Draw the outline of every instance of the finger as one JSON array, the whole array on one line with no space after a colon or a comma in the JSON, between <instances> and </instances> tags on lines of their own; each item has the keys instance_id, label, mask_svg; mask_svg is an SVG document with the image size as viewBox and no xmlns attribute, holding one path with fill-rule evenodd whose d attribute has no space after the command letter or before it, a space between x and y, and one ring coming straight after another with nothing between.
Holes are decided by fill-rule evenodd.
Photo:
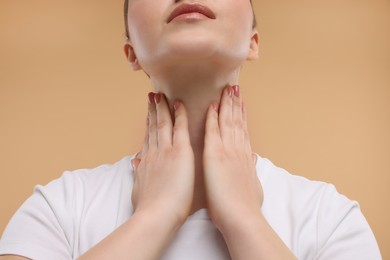
<instances>
[{"instance_id":1,"label":"finger","mask_svg":"<svg viewBox=\"0 0 390 260\"><path fill-rule=\"evenodd\" d=\"M244 103L242 101L242 109L243 123L244 141L246 145L246 149L249 151L252 151L250 140L249 134L248 127L247 115Z\"/></svg>"},{"instance_id":2,"label":"finger","mask_svg":"<svg viewBox=\"0 0 390 260\"><path fill-rule=\"evenodd\" d=\"M232 101L233 105L232 104L233 124L234 138L234 142L241 144L244 142L245 134L243 127L244 122L243 121L243 116L242 101L240 95L240 89L238 85L236 85L232 87L234 95L233 93Z\"/></svg>"},{"instance_id":3,"label":"finger","mask_svg":"<svg viewBox=\"0 0 390 260\"><path fill-rule=\"evenodd\" d=\"M157 147L157 117L156 110L155 97L154 99L155 93L150 92L148 96L149 97L148 110L148 116L149 120L148 123L148 144L148 148Z\"/></svg>"},{"instance_id":4,"label":"finger","mask_svg":"<svg viewBox=\"0 0 390 260\"><path fill-rule=\"evenodd\" d=\"M218 121L219 121L218 107L218 103L214 101L209 107L207 113L205 129L205 146L206 148L212 146L216 141L221 140L221 136L220 129Z\"/></svg>"},{"instance_id":5,"label":"finger","mask_svg":"<svg viewBox=\"0 0 390 260\"><path fill-rule=\"evenodd\" d=\"M139 181L137 175L138 177L138 167L141 161L141 159L137 158L133 158L131 161L131 162L133 169L133 187L131 197L131 201L134 208L136 208L138 199Z\"/></svg>"},{"instance_id":6,"label":"finger","mask_svg":"<svg viewBox=\"0 0 390 260\"><path fill-rule=\"evenodd\" d=\"M131 162L133 169L134 173L136 173L140 162L141 162L141 159L137 158L133 158L131 161Z\"/></svg>"},{"instance_id":7,"label":"finger","mask_svg":"<svg viewBox=\"0 0 390 260\"><path fill-rule=\"evenodd\" d=\"M137 208L138 200L139 186L139 182L140 181L134 180L131 196L131 203L134 210Z\"/></svg>"},{"instance_id":8,"label":"finger","mask_svg":"<svg viewBox=\"0 0 390 260\"><path fill-rule=\"evenodd\" d=\"M149 131L148 127L149 123L149 115L146 120L145 129L145 133L143 145L140 153L142 158L144 158L144 157L148 151L149 147ZM136 157L139 157L139 153L138 152Z\"/></svg>"},{"instance_id":9,"label":"finger","mask_svg":"<svg viewBox=\"0 0 390 260\"><path fill-rule=\"evenodd\" d=\"M173 130L173 145L180 145L178 144L190 145L189 133L188 128L188 119L186 110L183 104L179 101L175 101L174 104L174 112L175 120Z\"/></svg>"},{"instance_id":10,"label":"finger","mask_svg":"<svg viewBox=\"0 0 390 260\"><path fill-rule=\"evenodd\" d=\"M224 90L222 94L219 111L218 121L219 125L220 133L221 138L227 142L232 142L234 137L233 134L234 134L233 129L233 115L232 111L233 99L233 91L232 87L228 86Z\"/></svg>"},{"instance_id":11,"label":"finger","mask_svg":"<svg viewBox=\"0 0 390 260\"><path fill-rule=\"evenodd\" d=\"M257 155L254 153L252 153L252 159L255 166L257 163Z\"/></svg>"},{"instance_id":12,"label":"finger","mask_svg":"<svg viewBox=\"0 0 390 260\"><path fill-rule=\"evenodd\" d=\"M159 93L155 95L155 100L157 112L157 136L158 146L171 146L172 144L172 120L170 112L165 96Z\"/></svg>"}]
</instances>

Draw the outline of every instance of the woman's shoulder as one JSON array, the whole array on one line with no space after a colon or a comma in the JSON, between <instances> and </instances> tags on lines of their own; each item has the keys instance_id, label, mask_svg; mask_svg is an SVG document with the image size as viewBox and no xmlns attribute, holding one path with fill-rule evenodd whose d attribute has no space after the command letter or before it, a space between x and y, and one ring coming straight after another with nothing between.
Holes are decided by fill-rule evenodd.
<instances>
[{"instance_id":1,"label":"woman's shoulder","mask_svg":"<svg viewBox=\"0 0 390 260\"><path fill-rule=\"evenodd\" d=\"M124 181L132 181L132 173L131 160L135 155L130 156L126 156L114 163L100 165L93 168L83 168L72 170L65 170L60 177L51 181L45 185L38 185L35 187L35 191L55 192L57 193L61 190L67 190L71 193L77 189L79 193L86 190L98 190L102 191L102 187L115 184L115 183L120 184Z\"/></svg>"},{"instance_id":2,"label":"woman's shoulder","mask_svg":"<svg viewBox=\"0 0 390 260\"><path fill-rule=\"evenodd\" d=\"M333 184L318 180L312 180L303 176L300 176L276 165L269 159L258 155L257 172L259 178L262 184L265 193L277 193L279 198L283 197L282 195L291 200L297 199L302 202L306 199L311 200L316 199L320 200L325 196L334 196L342 202L350 203L351 202L354 204L358 202L349 199L345 196L338 192L336 188Z\"/></svg>"},{"instance_id":3,"label":"woman's shoulder","mask_svg":"<svg viewBox=\"0 0 390 260\"><path fill-rule=\"evenodd\" d=\"M332 220L336 223L349 213L354 208L360 211L358 202L349 198L338 191L334 184L329 183L322 181L309 179L290 172L272 163L271 160L258 156L257 171L259 179L262 184L264 195L263 209L266 213L271 215L276 214L281 214L291 219L304 220L311 219L315 222L323 220Z\"/></svg>"},{"instance_id":4,"label":"woman's shoulder","mask_svg":"<svg viewBox=\"0 0 390 260\"><path fill-rule=\"evenodd\" d=\"M86 168L69 171L65 171L61 176L45 185L36 185L32 196L26 201L26 205L47 205L61 223L68 223L85 218L85 215L93 215L103 217L109 212L114 212L111 214L122 214L117 209L122 209L127 215L132 206L128 199L133 185L132 169L131 162L132 156L127 156L112 164L105 164L92 168Z\"/></svg>"},{"instance_id":5,"label":"woman's shoulder","mask_svg":"<svg viewBox=\"0 0 390 260\"><path fill-rule=\"evenodd\" d=\"M65 171L62 176L44 185L37 185L33 193L23 204L13 216L4 232L0 245L0 254L17 254L36 259L71 259L70 255L82 252L105 237L128 218L132 212L132 207L130 197L133 181L131 163L132 156L127 156L112 164L104 164L94 168Z\"/></svg>"},{"instance_id":6,"label":"woman's shoulder","mask_svg":"<svg viewBox=\"0 0 390 260\"><path fill-rule=\"evenodd\" d=\"M102 164L92 168L83 168L72 170L68 170L64 172L61 178L65 178L70 177L78 178L87 181L98 181L102 179L110 178L114 178L124 173L129 173L131 170L131 160L135 155L128 155L113 163Z\"/></svg>"},{"instance_id":7,"label":"woman's shoulder","mask_svg":"<svg viewBox=\"0 0 390 260\"><path fill-rule=\"evenodd\" d=\"M371 230L360 209L358 202L350 199L339 192L333 184L313 180L290 173L286 170L273 164L269 159L258 156L257 173L263 187L264 197L262 211L269 223L287 245L295 252L300 252L300 259L317 259L322 257L327 259L329 255L339 255L339 259L369 259L360 255L378 255L378 248ZM340 250L336 245L342 245L351 250ZM360 247L360 251L355 249Z\"/></svg>"}]
</instances>

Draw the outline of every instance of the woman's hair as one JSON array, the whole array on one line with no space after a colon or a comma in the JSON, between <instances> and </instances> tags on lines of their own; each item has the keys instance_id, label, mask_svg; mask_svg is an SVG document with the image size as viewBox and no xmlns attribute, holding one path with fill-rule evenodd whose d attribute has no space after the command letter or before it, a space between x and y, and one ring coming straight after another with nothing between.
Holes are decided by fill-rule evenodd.
<instances>
[{"instance_id":1,"label":"woman's hair","mask_svg":"<svg viewBox=\"0 0 390 260\"><path fill-rule=\"evenodd\" d=\"M128 24L127 19L128 21L128 6L129 0L125 0L124 3L124 10L125 26L125 30L126 36L128 39L130 38ZM253 9L253 27L254 29L257 25L256 17ZM252 0L250 0L251 4L252 6Z\"/></svg>"}]
</instances>

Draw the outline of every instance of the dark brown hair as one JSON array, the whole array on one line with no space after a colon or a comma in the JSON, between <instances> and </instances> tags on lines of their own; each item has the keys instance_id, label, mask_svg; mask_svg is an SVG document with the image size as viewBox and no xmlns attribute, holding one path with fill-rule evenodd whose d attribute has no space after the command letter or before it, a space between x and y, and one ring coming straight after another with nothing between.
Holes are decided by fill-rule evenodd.
<instances>
[{"instance_id":1,"label":"dark brown hair","mask_svg":"<svg viewBox=\"0 0 390 260\"><path fill-rule=\"evenodd\" d=\"M125 26L125 31L127 39L129 39L130 35L129 34L128 21L127 23L128 17L128 8L129 0L125 0L124 3L124 10ZM256 17L253 9L253 27L254 29L257 25ZM250 0L250 1L252 5L252 0Z\"/></svg>"}]
</instances>

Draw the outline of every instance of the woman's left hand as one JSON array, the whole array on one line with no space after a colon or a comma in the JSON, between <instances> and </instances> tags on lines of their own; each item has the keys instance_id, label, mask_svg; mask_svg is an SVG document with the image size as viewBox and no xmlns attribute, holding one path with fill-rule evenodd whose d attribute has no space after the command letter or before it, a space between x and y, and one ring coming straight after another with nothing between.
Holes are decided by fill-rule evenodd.
<instances>
[{"instance_id":1,"label":"woman's left hand","mask_svg":"<svg viewBox=\"0 0 390 260\"><path fill-rule=\"evenodd\" d=\"M205 145L204 149L203 158L204 175L206 190L209 213L215 225L220 229L231 226L236 223L241 221L250 215L258 215L263 201L263 193L261 185L256 173L256 157L252 152L248 133L246 116L238 86L230 87L224 89L221 99L220 104L214 102L208 109L206 125Z\"/></svg>"}]
</instances>

